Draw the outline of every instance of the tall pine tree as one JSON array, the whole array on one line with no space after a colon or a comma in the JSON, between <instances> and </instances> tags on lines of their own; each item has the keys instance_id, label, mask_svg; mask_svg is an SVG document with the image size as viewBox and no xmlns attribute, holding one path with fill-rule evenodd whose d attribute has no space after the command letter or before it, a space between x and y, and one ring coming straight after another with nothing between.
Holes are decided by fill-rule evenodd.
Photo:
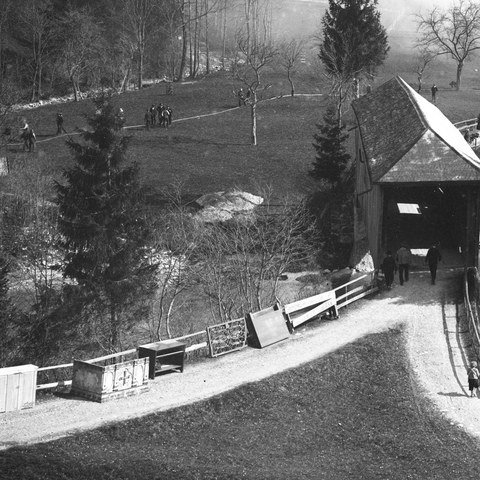
<instances>
[{"instance_id":1,"label":"tall pine tree","mask_svg":"<svg viewBox=\"0 0 480 480\"><path fill-rule=\"evenodd\" d=\"M65 239L66 258L64 274L77 282L89 299L90 305L94 306L96 315L103 319L103 334L109 350L113 351L121 346L122 335L131 325L129 309L151 283L151 268L145 262L145 247L149 237L150 229L145 215L138 182L139 170L136 164L123 166L129 139L120 133L123 120L117 113L109 98L103 96L95 100L96 114L87 120L92 130L83 134L85 142L79 143L71 139L67 143L75 158L76 164L64 172L65 184L57 184L57 199L61 218L60 227Z\"/></svg>"},{"instance_id":2,"label":"tall pine tree","mask_svg":"<svg viewBox=\"0 0 480 480\"><path fill-rule=\"evenodd\" d=\"M331 94L335 96L337 107L337 116L339 123L343 113L343 105L353 96L358 95L358 83L361 78L366 76L371 77L379 66L383 64L389 50L387 33L380 20L380 14L377 9L378 0L329 0L329 7L326 11L322 20L322 30L319 57L325 67L325 71L331 82Z\"/></svg>"},{"instance_id":3,"label":"tall pine tree","mask_svg":"<svg viewBox=\"0 0 480 480\"><path fill-rule=\"evenodd\" d=\"M317 180L322 180L332 189L337 187L348 164L350 157L345 148L345 142L349 136L345 132L345 127L343 124L339 126L337 121L335 107L330 105L327 109L323 118L323 123L316 124L319 131L320 132L314 135L314 141L313 145L316 151L316 157L313 165L313 169L309 172L311 176Z\"/></svg>"}]
</instances>

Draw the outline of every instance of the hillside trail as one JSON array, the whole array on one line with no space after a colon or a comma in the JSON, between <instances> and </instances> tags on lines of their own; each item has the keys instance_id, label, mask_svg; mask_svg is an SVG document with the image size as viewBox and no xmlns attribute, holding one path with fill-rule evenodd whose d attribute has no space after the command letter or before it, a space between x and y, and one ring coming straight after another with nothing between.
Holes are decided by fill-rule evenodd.
<instances>
[{"instance_id":1,"label":"hillside trail","mask_svg":"<svg viewBox=\"0 0 480 480\"><path fill-rule=\"evenodd\" d=\"M340 310L340 319L320 322L313 328L299 329L286 340L262 349L249 348L213 359L205 359L185 366L184 373L173 373L158 377L150 383L150 390L142 394L103 403L97 403L73 397L59 398L41 402L31 409L0 414L0 449L52 440L97 427L207 399L249 382L254 382L319 358L366 335L404 326L406 343L412 367L412 381L419 386L418 390L432 400L433 406L453 424L459 425L473 435L480 436L480 399L468 397L466 367L469 360L468 337L461 302L461 286L462 270L444 266L439 271L436 285L431 285L428 272L411 272L410 281L403 286L396 284L391 291L383 291Z\"/></svg>"}]
</instances>

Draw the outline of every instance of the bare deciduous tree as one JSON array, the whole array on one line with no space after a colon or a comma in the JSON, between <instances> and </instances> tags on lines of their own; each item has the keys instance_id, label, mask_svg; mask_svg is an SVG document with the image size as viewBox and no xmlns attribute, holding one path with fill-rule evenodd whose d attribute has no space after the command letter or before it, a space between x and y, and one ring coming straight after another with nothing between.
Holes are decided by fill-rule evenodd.
<instances>
[{"instance_id":1,"label":"bare deciduous tree","mask_svg":"<svg viewBox=\"0 0 480 480\"><path fill-rule=\"evenodd\" d=\"M293 266L303 262L307 262L314 257L312 243L307 240L314 232L313 223L307 210L304 205L290 206L287 199L282 205L273 207L268 204L261 207L261 211L249 218L235 216L231 221L209 225L205 232L204 241L200 250L203 257L200 280L210 301L211 313L218 321L222 322L243 316L248 312L257 311L278 301L278 283L281 276Z\"/></svg>"},{"instance_id":2,"label":"bare deciduous tree","mask_svg":"<svg viewBox=\"0 0 480 480\"><path fill-rule=\"evenodd\" d=\"M421 33L421 37L418 42L419 46L427 49L438 56L443 55L450 56L457 63L456 82L456 90L461 89L462 72L465 64L475 51L480 50L480 4L472 0L459 0L445 11L435 7L426 14L417 14L417 20L418 28Z\"/></svg>"},{"instance_id":3,"label":"bare deciduous tree","mask_svg":"<svg viewBox=\"0 0 480 480\"><path fill-rule=\"evenodd\" d=\"M25 0L21 6L21 20L23 24L23 29L30 48L32 64L32 86L31 101L33 102L39 99L42 95L42 84L43 70L47 54L51 48L55 35L53 5L52 0Z\"/></svg>"},{"instance_id":4,"label":"bare deciduous tree","mask_svg":"<svg viewBox=\"0 0 480 480\"><path fill-rule=\"evenodd\" d=\"M421 92L423 79L426 71L429 66L434 60L436 56L428 47L420 47L415 57L414 70L417 76L418 85L417 86L417 90L419 93Z\"/></svg>"},{"instance_id":5,"label":"bare deciduous tree","mask_svg":"<svg viewBox=\"0 0 480 480\"><path fill-rule=\"evenodd\" d=\"M104 49L101 29L87 8L77 9L72 8L68 10L60 21L60 38L63 38L62 56L61 61L64 69L72 86L75 99L75 102L79 100L81 95L80 88L80 81L85 73L102 63Z\"/></svg>"},{"instance_id":6,"label":"bare deciduous tree","mask_svg":"<svg viewBox=\"0 0 480 480\"><path fill-rule=\"evenodd\" d=\"M246 21L244 27L236 34L236 44L238 52L234 74L237 79L246 86L249 97L251 116L251 145L257 145L257 106L261 99L260 95L271 86L262 82L262 73L265 68L272 63L278 52L272 38L270 4L268 0L264 2L260 0L245 0Z\"/></svg>"},{"instance_id":7,"label":"bare deciduous tree","mask_svg":"<svg viewBox=\"0 0 480 480\"><path fill-rule=\"evenodd\" d=\"M131 41L135 47L137 54L137 78L138 88L141 89L143 84L143 75L145 50L148 39L152 32L152 28L154 24L155 16L154 14L157 4L154 0L123 0L124 15L125 23Z\"/></svg>"},{"instance_id":8,"label":"bare deciduous tree","mask_svg":"<svg viewBox=\"0 0 480 480\"><path fill-rule=\"evenodd\" d=\"M287 73L287 78L289 82L291 89L290 93L292 97L295 95L295 86L293 80L293 75L295 74L299 60L300 60L306 43L304 39L297 39L295 38L290 40L286 40L281 43L279 49L280 63Z\"/></svg>"}]
</instances>

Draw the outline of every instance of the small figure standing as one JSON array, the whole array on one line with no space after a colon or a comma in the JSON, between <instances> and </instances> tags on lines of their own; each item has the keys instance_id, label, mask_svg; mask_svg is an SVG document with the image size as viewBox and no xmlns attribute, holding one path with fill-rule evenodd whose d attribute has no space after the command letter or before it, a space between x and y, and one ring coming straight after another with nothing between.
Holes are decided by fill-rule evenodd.
<instances>
[{"instance_id":1,"label":"small figure standing","mask_svg":"<svg viewBox=\"0 0 480 480\"><path fill-rule=\"evenodd\" d=\"M67 133L64 127L63 126L64 121L63 114L60 112L58 112L56 117L57 131L56 135L58 135L62 133Z\"/></svg>"},{"instance_id":2,"label":"small figure standing","mask_svg":"<svg viewBox=\"0 0 480 480\"><path fill-rule=\"evenodd\" d=\"M154 126L156 123L156 109L154 104L152 104L150 108L150 114L151 118L150 122L151 126Z\"/></svg>"},{"instance_id":3,"label":"small figure standing","mask_svg":"<svg viewBox=\"0 0 480 480\"><path fill-rule=\"evenodd\" d=\"M441 255L438 249L437 244L433 244L428 251L425 259L425 263L429 265L429 268L431 276L431 281L432 285L435 285L438 262L441 261Z\"/></svg>"},{"instance_id":4,"label":"small figure standing","mask_svg":"<svg viewBox=\"0 0 480 480\"><path fill-rule=\"evenodd\" d=\"M404 285L404 281L409 281L409 269L411 262L411 252L405 243L402 243L396 254L396 261L398 265L399 277L400 285Z\"/></svg>"},{"instance_id":5,"label":"small figure standing","mask_svg":"<svg viewBox=\"0 0 480 480\"><path fill-rule=\"evenodd\" d=\"M436 104L436 97L438 90L437 86L434 83L431 88L432 99L432 103Z\"/></svg>"},{"instance_id":6,"label":"small figure standing","mask_svg":"<svg viewBox=\"0 0 480 480\"><path fill-rule=\"evenodd\" d=\"M167 106L166 109L167 113L167 117L168 125L170 126L172 122L173 109L169 106Z\"/></svg>"},{"instance_id":7,"label":"small figure standing","mask_svg":"<svg viewBox=\"0 0 480 480\"><path fill-rule=\"evenodd\" d=\"M29 152L35 151L36 136L32 128L27 123L26 119L23 119L24 126L20 129L20 136L24 142L23 147L23 151L26 151L28 149Z\"/></svg>"},{"instance_id":8,"label":"small figure standing","mask_svg":"<svg viewBox=\"0 0 480 480\"><path fill-rule=\"evenodd\" d=\"M147 109L144 116L144 121L146 129L149 130L150 128L150 124L151 118L149 110Z\"/></svg>"},{"instance_id":9,"label":"small figure standing","mask_svg":"<svg viewBox=\"0 0 480 480\"><path fill-rule=\"evenodd\" d=\"M480 113L477 118L477 124L476 129L479 130L480 130Z\"/></svg>"},{"instance_id":10,"label":"small figure standing","mask_svg":"<svg viewBox=\"0 0 480 480\"><path fill-rule=\"evenodd\" d=\"M471 137L470 130L467 129L465 132L464 137L465 141L470 144L471 140Z\"/></svg>"},{"instance_id":11,"label":"small figure standing","mask_svg":"<svg viewBox=\"0 0 480 480\"><path fill-rule=\"evenodd\" d=\"M238 107L246 105L245 95L243 89L244 88L240 88L237 94L238 98Z\"/></svg>"},{"instance_id":12,"label":"small figure standing","mask_svg":"<svg viewBox=\"0 0 480 480\"><path fill-rule=\"evenodd\" d=\"M468 382L470 394L470 397L478 396L479 386L479 379L480 373L477 367L477 363L476 361L472 361L471 363L470 361L470 367L469 367L467 372L468 378ZM474 395L474 391L475 389L475 393Z\"/></svg>"},{"instance_id":13,"label":"small figure standing","mask_svg":"<svg viewBox=\"0 0 480 480\"><path fill-rule=\"evenodd\" d=\"M386 256L382 263L381 268L382 272L384 273L386 286L389 291L392 288L392 284L394 279L394 275L396 270L396 263L391 251L387 251Z\"/></svg>"}]
</instances>

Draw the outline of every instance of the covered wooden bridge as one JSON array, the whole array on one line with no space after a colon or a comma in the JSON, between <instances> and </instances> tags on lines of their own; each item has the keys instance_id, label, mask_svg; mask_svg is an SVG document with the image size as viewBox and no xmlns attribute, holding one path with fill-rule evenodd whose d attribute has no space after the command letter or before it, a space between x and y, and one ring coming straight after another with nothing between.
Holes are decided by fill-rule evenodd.
<instances>
[{"instance_id":1,"label":"covered wooden bridge","mask_svg":"<svg viewBox=\"0 0 480 480\"><path fill-rule=\"evenodd\" d=\"M356 117L355 192L355 243L357 252L370 252L376 269L379 266L387 249L394 251L404 242L419 256L433 243L438 242L449 264L478 266L480 187L480 160L458 130L441 112L438 108L416 92L401 77L395 77L383 84L368 94L354 101L352 105Z\"/></svg>"}]
</instances>

